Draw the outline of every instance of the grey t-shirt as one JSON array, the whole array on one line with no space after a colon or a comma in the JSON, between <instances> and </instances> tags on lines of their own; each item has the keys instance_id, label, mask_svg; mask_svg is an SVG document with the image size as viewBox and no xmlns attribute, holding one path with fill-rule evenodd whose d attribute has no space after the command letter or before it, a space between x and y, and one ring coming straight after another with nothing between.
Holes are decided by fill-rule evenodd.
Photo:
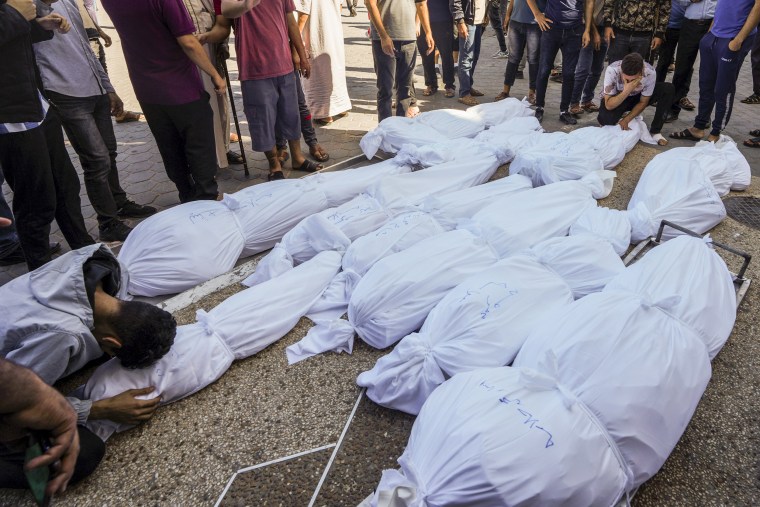
<instances>
[{"instance_id":1,"label":"grey t-shirt","mask_svg":"<svg viewBox=\"0 0 760 507\"><path fill-rule=\"evenodd\" d=\"M416 13L416 3L420 3L426 0L377 0L377 4L383 25L390 38L394 41L413 41L417 40L416 31L415 19ZM379 40L379 35L374 27L371 23L371 38L374 40Z\"/></svg>"}]
</instances>

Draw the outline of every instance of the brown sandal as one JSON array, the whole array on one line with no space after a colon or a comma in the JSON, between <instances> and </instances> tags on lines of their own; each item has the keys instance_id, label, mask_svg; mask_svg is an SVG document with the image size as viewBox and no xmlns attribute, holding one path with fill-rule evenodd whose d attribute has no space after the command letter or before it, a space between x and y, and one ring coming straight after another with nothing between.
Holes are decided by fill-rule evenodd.
<instances>
[{"instance_id":1,"label":"brown sandal","mask_svg":"<svg viewBox=\"0 0 760 507\"><path fill-rule=\"evenodd\" d=\"M433 88L429 86L422 92L423 96L431 96L437 93L438 89L437 88Z\"/></svg>"},{"instance_id":2,"label":"brown sandal","mask_svg":"<svg viewBox=\"0 0 760 507\"><path fill-rule=\"evenodd\" d=\"M586 111L582 108L580 104L574 104L570 106L569 112L570 114L577 115L581 114Z\"/></svg>"},{"instance_id":3,"label":"brown sandal","mask_svg":"<svg viewBox=\"0 0 760 507\"><path fill-rule=\"evenodd\" d=\"M445 97L448 98L453 98L455 95L455 90L451 88L446 88L444 94Z\"/></svg>"},{"instance_id":4,"label":"brown sandal","mask_svg":"<svg viewBox=\"0 0 760 507\"><path fill-rule=\"evenodd\" d=\"M593 101L589 101L582 104L583 109L588 112L598 112L599 110L599 106L597 106Z\"/></svg>"},{"instance_id":5,"label":"brown sandal","mask_svg":"<svg viewBox=\"0 0 760 507\"><path fill-rule=\"evenodd\" d=\"M494 98L494 101L500 101L510 97L509 93L502 91Z\"/></svg>"}]
</instances>

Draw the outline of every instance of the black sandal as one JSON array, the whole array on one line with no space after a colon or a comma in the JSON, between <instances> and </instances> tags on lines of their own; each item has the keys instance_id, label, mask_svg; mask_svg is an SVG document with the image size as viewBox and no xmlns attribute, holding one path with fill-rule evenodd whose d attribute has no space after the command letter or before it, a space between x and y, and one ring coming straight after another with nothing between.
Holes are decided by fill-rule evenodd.
<instances>
[{"instance_id":1,"label":"black sandal","mask_svg":"<svg viewBox=\"0 0 760 507\"><path fill-rule=\"evenodd\" d=\"M741 100L741 103L750 104L760 104L760 95L753 93L753 94L746 98Z\"/></svg>"},{"instance_id":2,"label":"black sandal","mask_svg":"<svg viewBox=\"0 0 760 507\"><path fill-rule=\"evenodd\" d=\"M687 128L679 132L673 132L668 136L673 139L680 140L702 141L704 139L699 137L694 136L688 128Z\"/></svg>"},{"instance_id":3,"label":"black sandal","mask_svg":"<svg viewBox=\"0 0 760 507\"><path fill-rule=\"evenodd\" d=\"M308 159L304 159L304 162L298 167L293 167L294 170L302 171L306 172L311 173L315 172L323 168L323 165L312 161Z\"/></svg>"},{"instance_id":4,"label":"black sandal","mask_svg":"<svg viewBox=\"0 0 760 507\"><path fill-rule=\"evenodd\" d=\"M272 181L286 179L282 170L277 170L279 171L270 172L268 175L268 181Z\"/></svg>"},{"instance_id":5,"label":"black sandal","mask_svg":"<svg viewBox=\"0 0 760 507\"><path fill-rule=\"evenodd\" d=\"M756 129L749 132L749 135L753 137L760 137L760 129Z\"/></svg>"}]
</instances>

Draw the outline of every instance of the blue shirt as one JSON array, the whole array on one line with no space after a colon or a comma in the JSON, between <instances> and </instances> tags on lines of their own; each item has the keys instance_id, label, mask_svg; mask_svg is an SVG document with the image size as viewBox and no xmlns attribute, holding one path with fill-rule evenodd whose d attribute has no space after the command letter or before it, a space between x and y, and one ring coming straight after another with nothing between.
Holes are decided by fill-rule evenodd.
<instances>
[{"instance_id":1,"label":"blue shirt","mask_svg":"<svg viewBox=\"0 0 760 507\"><path fill-rule=\"evenodd\" d=\"M536 23L532 12L527 4L526 0L512 0L513 2L512 14L510 20L513 20L517 22L528 24L534 24ZM544 11L546 4L546 0L537 0L536 3L540 11Z\"/></svg>"},{"instance_id":2,"label":"blue shirt","mask_svg":"<svg viewBox=\"0 0 760 507\"><path fill-rule=\"evenodd\" d=\"M692 20L706 20L714 18L715 11L717 0L703 0L696 2L692 2L689 0L680 0L681 4L685 6L685 18Z\"/></svg>"},{"instance_id":3,"label":"blue shirt","mask_svg":"<svg viewBox=\"0 0 760 507\"><path fill-rule=\"evenodd\" d=\"M547 0L546 7L544 13L547 18L554 22L550 24L553 28L566 29L574 28L584 23L583 19L585 0Z\"/></svg>"},{"instance_id":4,"label":"blue shirt","mask_svg":"<svg viewBox=\"0 0 760 507\"><path fill-rule=\"evenodd\" d=\"M671 5L671 12L668 23L667 28L674 29L680 29L684 18L685 11L685 7L683 4L683 0L672 0Z\"/></svg>"},{"instance_id":5,"label":"blue shirt","mask_svg":"<svg viewBox=\"0 0 760 507\"><path fill-rule=\"evenodd\" d=\"M711 31L714 36L721 38L732 38L736 37L743 27L755 3L755 0L721 0L716 6L713 24ZM752 34L756 32L756 27L752 30Z\"/></svg>"}]
</instances>

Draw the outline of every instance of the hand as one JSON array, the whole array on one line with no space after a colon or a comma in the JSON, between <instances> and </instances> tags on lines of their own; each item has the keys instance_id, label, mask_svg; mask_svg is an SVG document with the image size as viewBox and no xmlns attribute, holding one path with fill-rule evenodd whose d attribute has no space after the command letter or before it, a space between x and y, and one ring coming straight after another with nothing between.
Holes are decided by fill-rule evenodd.
<instances>
[{"instance_id":1,"label":"hand","mask_svg":"<svg viewBox=\"0 0 760 507\"><path fill-rule=\"evenodd\" d=\"M734 51L732 52L737 52L741 49L742 43L742 41L740 41L735 38L729 42L728 46L729 50Z\"/></svg>"},{"instance_id":2,"label":"hand","mask_svg":"<svg viewBox=\"0 0 760 507\"><path fill-rule=\"evenodd\" d=\"M594 49L595 51L599 51L601 46L601 39L602 41L600 34L595 30L593 34L593 39Z\"/></svg>"},{"instance_id":3,"label":"hand","mask_svg":"<svg viewBox=\"0 0 760 507\"><path fill-rule=\"evenodd\" d=\"M535 18L536 21L539 27L542 31L548 31L551 27L553 21L547 18L543 13L539 13Z\"/></svg>"},{"instance_id":4,"label":"hand","mask_svg":"<svg viewBox=\"0 0 760 507\"><path fill-rule=\"evenodd\" d=\"M15 9L28 21L33 20L36 16L36 5L34 0L8 0L7 4Z\"/></svg>"},{"instance_id":5,"label":"hand","mask_svg":"<svg viewBox=\"0 0 760 507\"><path fill-rule=\"evenodd\" d=\"M467 24L463 22L459 22L457 25L458 37L462 39L467 39L469 35Z\"/></svg>"},{"instance_id":6,"label":"hand","mask_svg":"<svg viewBox=\"0 0 760 507\"><path fill-rule=\"evenodd\" d=\"M629 82L625 83L623 91L627 95L631 95L642 80L642 79L641 75L635 79Z\"/></svg>"},{"instance_id":7,"label":"hand","mask_svg":"<svg viewBox=\"0 0 760 507\"><path fill-rule=\"evenodd\" d=\"M55 30L62 34L67 33L70 29L70 25L67 19L56 13L52 13L52 14L42 17L36 19L36 21L43 29L51 31Z\"/></svg>"},{"instance_id":8,"label":"hand","mask_svg":"<svg viewBox=\"0 0 760 507\"><path fill-rule=\"evenodd\" d=\"M113 397L97 401L93 403L90 415L90 419L107 419L122 424L135 425L148 420L153 416L161 400L160 396L147 400L137 399L137 396L146 395L154 391L155 387L148 387L146 388L129 390Z\"/></svg>"},{"instance_id":9,"label":"hand","mask_svg":"<svg viewBox=\"0 0 760 507\"><path fill-rule=\"evenodd\" d=\"M418 21L415 25L416 37L419 37L421 32L421 26L419 22Z\"/></svg>"},{"instance_id":10,"label":"hand","mask_svg":"<svg viewBox=\"0 0 760 507\"><path fill-rule=\"evenodd\" d=\"M300 57L297 51L293 50L292 52L291 50L291 57L293 64L294 68L297 72L300 68Z\"/></svg>"},{"instance_id":11,"label":"hand","mask_svg":"<svg viewBox=\"0 0 760 507\"><path fill-rule=\"evenodd\" d=\"M112 44L112 40L110 36L104 31L101 29L99 29L99 36L103 39L104 45L106 48L111 46Z\"/></svg>"},{"instance_id":12,"label":"hand","mask_svg":"<svg viewBox=\"0 0 760 507\"><path fill-rule=\"evenodd\" d=\"M588 30L587 30L583 32L582 39L582 47L584 48L588 46L591 42L591 35Z\"/></svg>"},{"instance_id":13,"label":"hand","mask_svg":"<svg viewBox=\"0 0 760 507\"><path fill-rule=\"evenodd\" d=\"M393 42L390 37L386 35L385 37L381 37L381 46L383 53L391 57L395 57L395 50Z\"/></svg>"},{"instance_id":14,"label":"hand","mask_svg":"<svg viewBox=\"0 0 760 507\"><path fill-rule=\"evenodd\" d=\"M631 130L629 124L631 119L630 115L625 117L620 120L619 125L623 131Z\"/></svg>"},{"instance_id":15,"label":"hand","mask_svg":"<svg viewBox=\"0 0 760 507\"><path fill-rule=\"evenodd\" d=\"M508 15L504 18L502 27L505 32L508 30L509 20L510 22L510 16Z\"/></svg>"},{"instance_id":16,"label":"hand","mask_svg":"<svg viewBox=\"0 0 760 507\"><path fill-rule=\"evenodd\" d=\"M226 94L227 90L227 84L225 79L221 77L216 71L215 74L212 78L216 94L222 96Z\"/></svg>"},{"instance_id":17,"label":"hand","mask_svg":"<svg viewBox=\"0 0 760 507\"><path fill-rule=\"evenodd\" d=\"M300 73L304 78L309 79L310 77L311 71L311 67L309 59L305 59L300 59L300 65L299 63Z\"/></svg>"},{"instance_id":18,"label":"hand","mask_svg":"<svg viewBox=\"0 0 760 507\"><path fill-rule=\"evenodd\" d=\"M118 116L122 115L124 110L124 106L123 102L120 98L117 93L111 91L108 95L110 101L111 115L114 116Z\"/></svg>"},{"instance_id":19,"label":"hand","mask_svg":"<svg viewBox=\"0 0 760 507\"><path fill-rule=\"evenodd\" d=\"M6 218L2 217L0 217L0 227L7 227L11 225L12 223L12 221Z\"/></svg>"},{"instance_id":20,"label":"hand","mask_svg":"<svg viewBox=\"0 0 760 507\"><path fill-rule=\"evenodd\" d=\"M201 45L204 45L208 43L208 32L204 33L203 33L196 35L196 37L198 41Z\"/></svg>"},{"instance_id":21,"label":"hand","mask_svg":"<svg viewBox=\"0 0 760 507\"><path fill-rule=\"evenodd\" d=\"M435 47L435 43L433 38L431 34L427 33L426 34L426 40L427 48L426 55L429 55L434 51Z\"/></svg>"},{"instance_id":22,"label":"hand","mask_svg":"<svg viewBox=\"0 0 760 507\"><path fill-rule=\"evenodd\" d=\"M613 27L606 27L604 31L604 38L608 46L611 42L611 40L615 38L615 34L613 29L611 28Z\"/></svg>"},{"instance_id":23,"label":"hand","mask_svg":"<svg viewBox=\"0 0 760 507\"><path fill-rule=\"evenodd\" d=\"M651 49L654 50L661 46L662 42L663 44L663 39L659 37L653 37L651 44Z\"/></svg>"}]
</instances>

